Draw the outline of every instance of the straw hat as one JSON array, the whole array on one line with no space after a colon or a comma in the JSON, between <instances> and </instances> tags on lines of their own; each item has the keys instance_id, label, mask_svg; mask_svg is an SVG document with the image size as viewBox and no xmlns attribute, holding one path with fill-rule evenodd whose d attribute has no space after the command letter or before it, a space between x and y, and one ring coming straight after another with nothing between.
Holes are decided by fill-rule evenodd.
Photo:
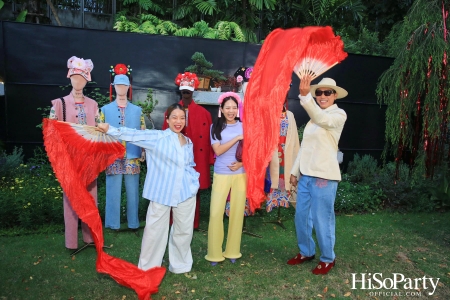
<instances>
[{"instance_id":1,"label":"straw hat","mask_svg":"<svg viewBox=\"0 0 450 300\"><path fill-rule=\"evenodd\" d=\"M311 91L310 91L313 96L315 95L315 90L318 88L329 88L335 90L337 93L337 99L345 98L348 94L348 92L344 89L336 85L336 81L330 78L323 78L319 83L315 85L311 85Z\"/></svg>"}]
</instances>

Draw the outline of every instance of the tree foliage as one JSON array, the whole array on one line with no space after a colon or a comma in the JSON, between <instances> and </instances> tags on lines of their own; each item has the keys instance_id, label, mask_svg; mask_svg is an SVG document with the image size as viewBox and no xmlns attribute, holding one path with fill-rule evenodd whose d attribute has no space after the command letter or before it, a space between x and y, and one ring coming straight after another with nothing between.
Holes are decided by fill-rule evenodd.
<instances>
[{"instance_id":1,"label":"tree foliage","mask_svg":"<svg viewBox=\"0 0 450 300\"><path fill-rule=\"evenodd\" d=\"M162 20L151 14L142 14L139 19L133 18L128 19L126 16L122 15L117 18L114 27L117 31L135 32L139 33L154 34L169 35L191 37L198 37L214 39L229 40L243 42L247 41L244 33L239 26L239 25L234 22L220 21L214 27L210 27L205 21L199 21L192 24L192 27L187 28L183 28L171 21Z\"/></svg>"},{"instance_id":2,"label":"tree foliage","mask_svg":"<svg viewBox=\"0 0 450 300\"><path fill-rule=\"evenodd\" d=\"M171 34L179 36L198 37L253 42L261 42L274 28L282 28L301 27L314 25L323 26L328 25L333 27L337 33L343 36L347 46L346 50L353 53L360 53L376 55L393 55L396 47L396 40L387 35L394 24L401 20L414 0L373 1L367 0L220 0L179 0L175 1L151 0L125 0L127 19L141 26L140 15L150 15L162 21L167 21L177 25L177 31L169 30L165 27L156 29L148 23L135 31L156 34ZM211 24L211 27L206 28L203 24ZM122 27L135 27L131 24Z\"/></svg>"},{"instance_id":3,"label":"tree foliage","mask_svg":"<svg viewBox=\"0 0 450 300\"><path fill-rule=\"evenodd\" d=\"M196 52L192 55L191 60L195 63L185 68L185 71L195 73L198 75L202 75L207 76L214 78L218 80L226 80L226 79L223 75L222 71L212 69L213 64L205 58L204 54L200 52Z\"/></svg>"},{"instance_id":4,"label":"tree foliage","mask_svg":"<svg viewBox=\"0 0 450 300\"><path fill-rule=\"evenodd\" d=\"M448 14L450 3L439 0L417 0L413 5L404 20L395 30L401 48L391 68L383 74L377 88L377 94L379 103L388 105L386 113L386 151L392 151L399 162L407 153L410 162L418 173L425 176L433 176L433 168L449 158L448 124L450 91L448 55L450 36L449 32L444 25L444 21L448 24ZM444 20L443 10L447 12L447 16Z\"/></svg>"}]
</instances>

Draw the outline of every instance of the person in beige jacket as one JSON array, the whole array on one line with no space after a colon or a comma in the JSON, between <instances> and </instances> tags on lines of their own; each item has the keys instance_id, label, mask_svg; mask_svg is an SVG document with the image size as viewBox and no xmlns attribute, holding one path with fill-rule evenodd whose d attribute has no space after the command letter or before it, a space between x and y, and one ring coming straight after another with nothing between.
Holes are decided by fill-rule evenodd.
<instances>
[{"instance_id":1,"label":"person in beige jacket","mask_svg":"<svg viewBox=\"0 0 450 300\"><path fill-rule=\"evenodd\" d=\"M312 85L310 76L304 76L300 84L300 103L311 119L306 125L300 149L291 171L290 181L295 187L298 182L295 222L298 244L300 252L286 263L293 265L300 264L315 258L315 244L311 234L314 227L321 254L320 262L312 272L317 275L326 274L335 266L335 255L334 251L335 239L335 223L334 204L338 182L342 179L337 158L338 144L347 116L344 110L341 109L333 102L348 95L346 90L337 86L335 81L330 78L323 78L317 85ZM315 102L311 94L316 96Z\"/></svg>"}]
</instances>

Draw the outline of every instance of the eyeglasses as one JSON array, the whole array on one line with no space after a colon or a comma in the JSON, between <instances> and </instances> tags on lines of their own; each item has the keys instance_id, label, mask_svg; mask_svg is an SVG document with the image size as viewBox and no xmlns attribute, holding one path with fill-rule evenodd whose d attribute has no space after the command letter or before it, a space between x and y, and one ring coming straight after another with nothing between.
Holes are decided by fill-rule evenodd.
<instances>
[{"instance_id":1,"label":"eyeglasses","mask_svg":"<svg viewBox=\"0 0 450 300\"><path fill-rule=\"evenodd\" d=\"M183 91L180 93L185 94L190 94L193 92L187 91Z\"/></svg>"},{"instance_id":2,"label":"eyeglasses","mask_svg":"<svg viewBox=\"0 0 450 300\"><path fill-rule=\"evenodd\" d=\"M321 96L323 94L326 96L331 96L329 95L334 94L337 92L333 90L324 90L326 91L319 90L315 90L315 95L317 96Z\"/></svg>"}]
</instances>

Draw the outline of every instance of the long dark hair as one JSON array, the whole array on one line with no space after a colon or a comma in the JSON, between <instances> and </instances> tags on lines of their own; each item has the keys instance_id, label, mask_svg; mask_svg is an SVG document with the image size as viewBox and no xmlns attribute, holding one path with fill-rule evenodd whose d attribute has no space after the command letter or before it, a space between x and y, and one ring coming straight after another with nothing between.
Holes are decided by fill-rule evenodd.
<instances>
[{"instance_id":1,"label":"long dark hair","mask_svg":"<svg viewBox=\"0 0 450 300\"><path fill-rule=\"evenodd\" d=\"M222 115L216 119L213 124L212 129L212 137L215 141L216 139L221 140L221 132L225 129L227 124L226 121L224 114L220 114ZM235 102L239 110L239 107L238 102L235 98L231 96L226 98L225 98L220 105L219 109L224 107L225 103L229 100L231 100ZM239 121L241 120L237 117L234 119Z\"/></svg>"},{"instance_id":2,"label":"long dark hair","mask_svg":"<svg viewBox=\"0 0 450 300\"><path fill-rule=\"evenodd\" d=\"M167 108L166 113L166 119L169 119L170 116L173 111L173 110L178 109L182 110L186 115L186 113L183 107L183 106L178 103L175 103L171 105Z\"/></svg>"}]
</instances>

